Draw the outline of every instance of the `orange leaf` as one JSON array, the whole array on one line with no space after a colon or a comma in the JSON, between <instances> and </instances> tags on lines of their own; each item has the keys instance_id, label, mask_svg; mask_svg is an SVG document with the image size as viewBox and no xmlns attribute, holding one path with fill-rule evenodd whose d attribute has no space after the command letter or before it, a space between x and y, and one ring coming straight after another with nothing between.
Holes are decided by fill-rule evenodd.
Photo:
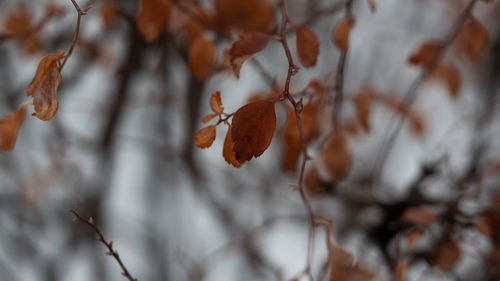
<instances>
[{"instance_id":1,"label":"orange leaf","mask_svg":"<svg viewBox=\"0 0 500 281\"><path fill-rule=\"evenodd\" d=\"M464 24L461 32L461 36L462 42L465 48L466 54L471 60L476 61L479 59L489 41L489 37L487 32L483 25L479 21L472 17Z\"/></svg>"},{"instance_id":2,"label":"orange leaf","mask_svg":"<svg viewBox=\"0 0 500 281\"><path fill-rule=\"evenodd\" d=\"M321 149L324 163L329 172L332 179L337 181L343 179L348 175L352 162L352 157L347 143L344 136L338 133L334 133L327 138L323 144Z\"/></svg>"},{"instance_id":3,"label":"orange leaf","mask_svg":"<svg viewBox=\"0 0 500 281\"><path fill-rule=\"evenodd\" d=\"M369 119L371 111L371 97L369 93L364 93L362 92L354 97L353 99L356 110L357 115L356 115L358 123L365 132L369 132L370 128Z\"/></svg>"},{"instance_id":4,"label":"orange leaf","mask_svg":"<svg viewBox=\"0 0 500 281\"><path fill-rule=\"evenodd\" d=\"M456 98L459 90L461 81L460 80L460 75L457 69L454 65L450 64L446 64L448 65L441 65L436 68L433 72L435 76L443 79L448 87L450 95L452 98Z\"/></svg>"},{"instance_id":5,"label":"orange leaf","mask_svg":"<svg viewBox=\"0 0 500 281\"><path fill-rule=\"evenodd\" d=\"M15 144L17 137L18 131L23 122L25 118L25 114L27 105L25 104L20 107L16 112L7 115L2 119L0 121L0 148L4 151L8 151L12 150Z\"/></svg>"},{"instance_id":6,"label":"orange leaf","mask_svg":"<svg viewBox=\"0 0 500 281\"><path fill-rule=\"evenodd\" d=\"M7 31L14 34L18 34L26 32L30 29L32 16L26 9L24 6L20 6L18 9L14 10L8 14L5 20L4 24Z\"/></svg>"},{"instance_id":7,"label":"orange leaf","mask_svg":"<svg viewBox=\"0 0 500 281\"><path fill-rule=\"evenodd\" d=\"M35 112L32 114L41 120L47 121L51 119L57 111L58 107L58 103L56 94L57 88L62 78L59 69L59 60L64 57L64 52L60 50L55 54L45 56L40 62L34 78L26 92L28 96L33 96L33 101Z\"/></svg>"},{"instance_id":8,"label":"orange leaf","mask_svg":"<svg viewBox=\"0 0 500 281\"><path fill-rule=\"evenodd\" d=\"M423 234L422 230L418 229L414 229L407 234L406 239L405 239L408 246L409 247L413 247L414 244L421 238Z\"/></svg>"},{"instance_id":9,"label":"orange leaf","mask_svg":"<svg viewBox=\"0 0 500 281\"><path fill-rule=\"evenodd\" d=\"M449 241L444 243L439 247L437 255L435 259L435 266L446 272L451 270L456 263L459 259L461 254L460 249L458 245L455 241Z\"/></svg>"},{"instance_id":10,"label":"orange leaf","mask_svg":"<svg viewBox=\"0 0 500 281\"><path fill-rule=\"evenodd\" d=\"M218 29L224 32L229 32L233 31L240 32L248 32L252 31L257 32L268 32L274 24L274 16L275 12L273 7L268 0L215 0L216 22Z\"/></svg>"},{"instance_id":11,"label":"orange leaf","mask_svg":"<svg viewBox=\"0 0 500 281\"><path fill-rule=\"evenodd\" d=\"M376 5L375 0L368 0L368 2L371 12L375 12L376 10Z\"/></svg>"},{"instance_id":12,"label":"orange leaf","mask_svg":"<svg viewBox=\"0 0 500 281\"><path fill-rule=\"evenodd\" d=\"M304 182L307 192L312 196L316 196L324 194L328 192L327 186L321 181L317 167L314 164L308 171L306 174Z\"/></svg>"},{"instance_id":13,"label":"orange leaf","mask_svg":"<svg viewBox=\"0 0 500 281\"><path fill-rule=\"evenodd\" d=\"M217 114L208 114L210 115L206 115L202 120L203 123L207 123L213 119L213 118L217 116Z\"/></svg>"},{"instance_id":14,"label":"orange leaf","mask_svg":"<svg viewBox=\"0 0 500 281\"><path fill-rule=\"evenodd\" d=\"M219 91L217 92L211 96L210 101L210 106L213 112L218 115L223 113L223 109L221 99L220 93Z\"/></svg>"},{"instance_id":15,"label":"orange leaf","mask_svg":"<svg viewBox=\"0 0 500 281\"><path fill-rule=\"evenodd\" d=\"M150 43L156 40L159 36L163 28L163 26L169 18L170 10L170 4L169 0L141 0L140 8L136 18L136 22L137 28L145 40Z\"/></svg>"},{"instance_id":16,"label":"orange leaf","mask_svg":"<svg viewBox=\"0 0 500 281\"><path fill-rule=\"evenodd\" d=\"M233 166L237 168L241 167L241 163L240 163L236 160L235 153L233 150L234 145L231 134L231 127L229 127L226 136L224 143L223 150L223 156L224 160Z\"/></svg>"},{"instance_id":17,"label":"orange leaf","mask_svg":"<svg viewBox=\"0 0 500 281\"><path fill-rule=\"evenodd\" d=\"M116 3L114 2L105 2L102 7L101 10L101 18L103 23L106 30L111 30L115 25L116 21L116 17L118 8Z\"/></svg>"},{"instance_id":18,"label":"orange leaf","mask_svg":"<svg viewBox=\"0 0 500 281\"><path fill-rule=\"evenodd\" d=\"M202 148L206 148L211 146L214 141L216 137L216 127L215 125L211 125L201 129L195 134L194 139L194 144L199 147Z\"/></svg>"},{"instance_id":19,"label":"orange leaf","mask_svg":"<svg viewBox=\"0 0 500 281\"><path fill-rule=\"evenodd\" d=\"M408 259L406 258L402 258L404 259L399 259L397 262L396 267L392 281L405 281L406 279L407 272L408 266Z\"/></svg>"},{"instance_id":20,"label":"orange leaf","mask_svg":"<svg viewBox=\"0 0 500 281\"><path fill-rule=\"evenodd\" d=\"M348 51L349 45L349 35L351 30L355 23L355 21L352 17L347 19L345 18L339 22L334 30L333 37L333 41L336 46L344 53Z\"/></svg>"},{"instance_id":21,"label":"orange leaf","mask_svg":"<svg viewBox=\"0 0 500 281\"><path fill-rule=\"evenodd\" d=\"M238 40L233 43L231 48L229 52L231 59L231 64L235 73L238 78L239 76L240 70L243 63L252 56L256 53L264 49L268 44L270 40L270 36L266 34L258 32L247 32L241 36Z\"/></svg>"},{"instance_id":22,"label":"orange leaf","mask_svg":"<svg viewBox=\"0 0 500 281\"><path fill-rule=\"evenodd\" d=\"M430 40L422 43L416 51L409 56L408 61L409 63L415 65L421 65L425 67L431 67L435 65L441 53L443 47L442 43L434 40Z\"/></svg>"},{"instance_id":23,"label":"orange leaf","mask_svg":"<svg viewBox=\"0 0 500 281\"><path fill-rule=\"evenodd\" d=\"M296 46L298 55L301 62L305 67L312 67L316 65L317 59L319 52L319 42L315 34L311 31L304 27L300 26L296 28Z\"/></svg>"},{"instance_id":24,"label":"orange leaf","mask_svg":"<svg viewBox=\"0 0 500 281\"><path fill-rule=\"evenodd\" d=\"M215 47L212 41L207 38L203 35L199 35L193 42L190 46L189 51L189 65L191 70L195 77L200 80L204 80L209 77L212 72L215 59Z\"/></svg>"},{"instance_id":25,"label":"orange leaf","mask_svg":"<svg viewBox=\"0 0 500 281\"><path fill-rule=\"evenodd\" d=\"M235 157L238 162L242 164L254 157L260 156L270 145L276 126L276 122L275 105L273 101L267 100L258 101L252 102L240 108L233 116L232 123L231 133L234 146Z\"/></svg>"},{"instance_id":26,"label":"orange leaf","mask_svg":"<svg viewBox=\"0 0 500 281\"><path fill-rule=\"evenodd\" d=\"M330 281L352 281L350 280L363 281L372 280L375 278L375 274L369 271L356 262L356 258L350 253L341 247L333 243L329 243L329 263L331 268L330 273Z\"/></svg>"},{"instance_id":27,"label":"orange leaf","mask_svg":"<svg viewBox=\"0 0 500 281\"><path fill-rule=\"evenodd\" d=\"M439 221L439 216L426 207L413 207L406 209L402 215L402 220L408 223L410 223L424 226L428 226L438 221Z\"/></svg>"},{"instance_id":28,"label":"orange leaf","mask_svg":"<svg viewBox=\"0 0 500 281\"><path fill-rule=\"evenodd\" d=\"M297 163L301 153L301 146L294 143L285 143L284 148L284 150L282 156L282 169L286 172L293 174L297 171Z\"/></svg>"}]
</instances>

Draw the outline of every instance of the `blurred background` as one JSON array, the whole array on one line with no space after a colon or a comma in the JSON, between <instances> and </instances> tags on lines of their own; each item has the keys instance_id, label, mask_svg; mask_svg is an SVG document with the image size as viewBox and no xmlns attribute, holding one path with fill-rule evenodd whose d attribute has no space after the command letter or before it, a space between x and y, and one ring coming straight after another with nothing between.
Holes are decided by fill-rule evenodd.
<instances>
[{"instance_id":1,"label":"blurred background","mask_svg":"<svg viewBox=\"0 0 500 281\"><path fill-rule=\"evenodd\" d=\"M202 127L201 118L210 113L209 96L219 90L225 111L232 114L252 97L283 91L288 65L280 42L272 41L267 48L243 64L239 79L228 68L225 52L242 31L260 31L278 35L281 16L279 1L247 0L149 1L168 3L170 13L160 25L159 33L150 38L136 23L141 4L138 0L77 1L82 8L94 5L82 19L78 43L63 72L58 90L59 110L48 123L31 116L30 107L13 151L0 154L0 281L50 280L125 280L116 261L104 254L106 250L89 227L73 220L69 209L76 205L82 217L90 217L114 245L131 274L140 280L289 280L306 267L309 220L298 191L293 188L299 174L287 166L286 138L287 108L285 102L276 105L277 128L270 148L261 156L236 169L221 157L226 127L219 125L213 146L202 150L193 145L193 135ZM331 157L321 147L328 130L309 143L308 151L314 159L308 162L306 183L314 214L332 220L335 240L376 280L496 280L500 279L500 119L497 115L500 90L500 1L477 1L471 12L487 31L488 43L476 61L468 58L459 34L449 45L441 61L453 64L459 73L457 91L450 91L450 80L429 78L418 82L423 67L409 65L408 58L424 40L447 38L470 1L458 0L375 0L376 10L371 12L368 1L354 0L351 9L356 22L351 31L344 78L345 97L341 119L346 125L357 117L356 97L368 91L387 101L371 105L368 131L353 127L345 134L352 163L345 178L334 180L325 175L319 159ZM0 116L5 116L30 99L24 94L42 57L68 49L75 29L77 14L71 0L1 0L0 5ZM293 24L288 39L293 56L300 69L292 80L290 92L303 96L305 101L314 100L315 90L308 86L314 79L324 86L323 95L334 97L333 87L340 53L332 42L332 32L345 13L345 1L287 0L290 20L313 31L321 42L316 67L301 67L296 52ZM200 32L215 44L217 55L210 77L195 76L190 68L189 37ZM367 280L354 278L334 279L323 227L316 227L312 271L316 280ZM414 99L408 104L415 116L412 123L399 116L389 105L403 101L416 80ZM327 129L330 117L319 115L317 122ZM26 26L17 35L8 22ZM213 26L191 16L212 18ZM380 152L389 146L386 160L381 163ZM388 145L397 124L402 126ZM371 176L378 168L380 174L375 182ZM395 274L404 268L404 279Z\"/></svg>"}]
</instances>

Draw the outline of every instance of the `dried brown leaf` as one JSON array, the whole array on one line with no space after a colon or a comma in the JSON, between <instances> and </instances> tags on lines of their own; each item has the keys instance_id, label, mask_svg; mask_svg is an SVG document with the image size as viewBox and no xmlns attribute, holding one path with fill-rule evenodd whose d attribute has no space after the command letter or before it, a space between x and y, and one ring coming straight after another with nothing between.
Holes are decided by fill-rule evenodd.
<instances>
[{"instance_id":1,"label":"dried brown leaf","mask_svg":"<svg viewBox=\"0 0 500 281\"><path fill-rule=\"evenodd\" d=\"M434 265L443 271L447 272L451 270L459 259L461 255L461 252L458 244L454 241L449 241L442 244L441 245L438 250Z\"/></svg>"},{"instance_id":2,"label":"dried brown leaf","mask_svg":"<svg viewBox=\"0 0 500 281\"><path fill-rule=\"evenodd\" d=\"M404 259L399 259L397 262L396 267L392 281L405 281L406 279L407 272L408 268L408 259L406 258L402 258Z\"/></svg>"},{"instance_id":3,"label":"dried brown leaf","mask_svg":"<svg viewBox=\"0 0 500 281\"><path fill-rule=\"evenodd\" d=\"M231 134L231 127L229 127L226 136L224 143L223 150L223 156L224 160L233 166L237 168L241 167L241 163L240 163L236 160L235 153L233 150L234 145Z\"/></svg>"},{"instance_id":4,"label":"dried brown leaf","mask_svg":"<svg viewBox=\"0 0 500 281\"><path fill-rule=\"evenodd\" d=\"M402 215L401 219L405 222L424 226L428 226L434 223L439 221L439 216L428 208L426 207L410 207L412 208L407 208Z\"/></svg>"},{"instance_id":5,"label":"dried brown leaf","mask_svg":"<svg viewBox=\"0 0 500 281\"><path fill-rule=\"evenodd\" d=\"M222 103L220 93L219 91L211 95L210 100L210 106L213 112L218 115L223 113L224 108L222 107Z\"/></svg>"},{"instance_id":6,"label":"dried brown leaf","mask_svg":"<svg viewBox=\"0 0 500 281\"><path fill-rule=\"evenodd\" d=\"M237 77L239 77L240 70L243 63L252 56L256 53L262 51L268 44L271 38L269 35L263 33L257 32L247 32L242 35L238 40L233 43L231 48L229 52L231 59L231 63L233 70Z\"/></svg>"},{"instance_id":7,"label":"dried brown leaf","mask_svg":"<svg viewBox=\"0 0 500 281\"><path fill-rule=\"evenodd\" d=\"M250 31L268 33L274 25L274 9L268 0L215 0L215 11L216 13L215 20L217 28L223 32L227 33L236 32L252 32Z\"/></svg>"},{"instance_id":8,"label":"dried brown leaf","mask_svg":"<svg viewBox=\"0 0 500 281\"><path fill-rule=\"evenodd\" d=\"M361 92L360 94L356 95L353 99L356 110L356 117L358 122L360 126L365 132L369 132L370 130L370 126L369 119L371 111L371 105L372 99L370 93Z\"/></svg>"},{"instance_id":9,"label":"dried brown leaf","mask_svg":"<svg viewBox=\"0 0 500 281\"><path fill-rule=\"evenodd\" d=\"M370 8L371 12L375 12L376 10L376 5L375 0L367 0Z\"/></svg>"},{"instance_id":10,"label":"dried brown leaf","mask_svg":"<svg viewBox=\"0 0 500 281\"><path fill-rule=\"evenodd\" d=\"M478 20L471 16L468 21L464 25L461 31L461 41L465 48L466 54L471 60L476 61L479 59L489 41L489 37L488 33L482 24Z\"/></svg>"},{"instance_id":11,"label":"dried brown leaf","mask_svg":"<svg viewBox=\"0 0 500 281\"><path fill-rule=\"evenodd\" d=\"M434 40L429 40L420 44L420 45L416 51L412 53L408 59L408 63L415 65L420 65L426 67L431 67L435 65L441 53L443 46L442 42Z\"/></svg>"},{"instance_id":12,"label":"dried brown leaf","mask_svg":"<svg viewBox=\"0 0 500 281\"><path fill-rule=\"evenodd\" d=\"M9 13L5 19L4 23L6 31L13 34L18 34L23 33L29 30L31 26L31 22L32 16L25 7L21 6L19 8L14 10Z\"/></svg>"},{"instance_id":13,"label":"dried brown leaf","mask_svg":"<svg viewBox=\"0 0 500 281\"><path fill-rule=\"evenodd\" d=\"M333 42L343 53L347 52L347 51L349 47L349 34L355 23L355 20L352 18L344 18L339 22L334 30L333 37Z\"/></svg>"},{"instance_id":14,"label":"dried brown leaf","mask_svg":"<svg viewBox=\"0 0 500 281\"><path fill-rule=\"evenodd\" d=\"M330 273L330 281L366 281L375 279L375 274L366 269L356 262L356 258L350 253L346 250L339 246L333 243L329 243L329 263L331 268Z\"/></svg>"},{"instance_id":15,"label":"dried brown leaf","mask_svg":"<svg viewBox=\"0 0 500 281\"><path fill-rule=\"evenodd\" d=\"M312 67L316 65L317 59L319 52L319 42L315 34L307 28L300 26L296 28L296 47L298 56L302 64L306 67Z\"/></svg>"},{"instance_id":16,"label":"dried brown leaf","mask_svg":"<svg viewBox=\"0 0 500 281\"><path fill-rule=\"evenodd\" d=\"M8 151L12 150L15 144L20 126L21 126L25 118L25 114L27 106L26 104L20 107L16 112L7 115L2 119L0 121L0 147L2 151Z\"/></svg>"},{"instance_id":17,"label":"dried brown leaf","mask_svg":"<svg viewBox=\"0 0 500 281\"><path fill-rule=\"evenodd\" d=\"M214 45L212 41L207 38L203 35L196 38L190 46L189 51L189 66L191 70L195 77L202 81L209 77L211 75L215 61L215 56L216 50Z\"/></svg>"},{"instance_id":18,"label":"dried brown leaf","mask_svg":"<svg viewBox=\"0 0 500 281\"><path fill-rule=\"evenodd\" d=\"M276 127L275 101L265 100L258 101L252 102L240 108L234 115L232 121L231 133L234 144L233 150L237 161L242 164L254 157L260 156L269 147Z\"/></svg>"},{"instance_id":19,"label":"dried brown leaf","mask_svg":"<svg viewBox=\"0 0 500 281\"><path fill-rule=\"evenodd\" d=\"M101 10L101 19L106 30L110 30L115 26L116 22L118 7L116 3L111 1L109 2L105 2L102 7Z\"/></svg>"},{"instance_id":20,"label":"dried brown leaf","mask_svg":"<svg viewBox=\"0 0 500 281\"><path fill-rule=\"evenodd\" d=\"M33 101L35 112L33 116L45 121L49 120L54 116L57 111L58 106L57 95L57 88L62 78L59 69L59 62L64 56L64 52L60 50L56 54L48 55L41 60L39 64L34 78L26 92L28 96L33 96Z\"/></svg>"},{"instance_id":21,"label":"dried brown leaf","mask_svg":"<svg viewBox=\"0 0 500 281\"><path fill-rule=\"evenodd\" d=\"M461 82L460 75L457 69L454 65L450 64L445 64L447 65L441 65L436 68L433 72L433 75L444 80L449 90L450 95L453 99L457 97Z\"/></svg>"},{"instance_id":22,"label":"dried brown leaf","mask_svg":"<svg viewBox=\"0 0 500 281\"><path fill-rule=\"evenodd\" d=\"M211 121L213 118L217 116L217 114L208 114L210 115L206 115L202 120L203 123L207 123Z\"/></svg>"},{"instance_id":23,"label":"dried brown leaf","mask_svg":"<svg viewBox=\"0 0 500 281\"><path fill-rule=\"evenodd\" d=\"M136 18L136 22L137 28L145 40L150 43L156 40L159 36L162 30L164 25L167 21L169 17L170 11L170 0L141 0L140 4L140 8Z\"/></svg>"},{"instance_id":24,"label":"dried brown leaf","mask_svg":"<svg viewBox=\"0 0 500 281\"><path fill-rule=\"evenodd\" d=\"M347 176L350 170L352 162L352 156L349 149L347 142L343 134L338 133L334 133L328 137L323 144L321 149L322 153L322 156L325 166L328 170L332 179L337 181L341 180Z\"/></svg>"},{"instance_id":25,"label":"dried brown leaf","mask_svg":"<svg viewBox=\"0 0 500 281\"><path fill-rule=\"evenodd\" d=\"M195 134L194 139L194 144L199 147L202 148L206 148L211 146L214 141L216 137L216 126L214 125L210 125L201 129Z\"/></svg>"}]
</instances>

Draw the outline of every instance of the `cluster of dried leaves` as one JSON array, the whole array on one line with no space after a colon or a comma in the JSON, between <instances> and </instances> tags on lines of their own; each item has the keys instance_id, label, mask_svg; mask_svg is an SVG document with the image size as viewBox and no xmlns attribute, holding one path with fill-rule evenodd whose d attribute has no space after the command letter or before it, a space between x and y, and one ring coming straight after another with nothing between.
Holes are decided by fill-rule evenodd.
<instances>
[{"instance_id":1,"label":"cluster of dried leaves","mask_svg":"<svg viewBox=\"0 0 500 281\"><path fill-rule=\"evenodd\" d=\"M211 95L209 102L212 112L202 119L203 124L213 123L199 130L194 137L194 144L201 148L209 148L217 137L217 125L224 124L227 128L222 151L223 158L234 167L239 168L246 162L263 154L269 147L276 133L277 121L276 108L278 103L286 103L287 120L280 133L283 153L282 167L285 172L296 174L300 157L310 157L304 153L316 142L317 154L305 176L305 183L309 194L315 196L325 193L329 184L341 181L348 177L354 160L349 144L350 139L369 134L372 128L371 119L374 106L381 106L407 122L409 129L417 136L425 133L425 118L394 94L381 93L369 86L363 86L359 91L346 95L345 102L351 103L355 110L355 115L341 119L339 128L331 125L335 118L334 99L331 94L333 79L324 79L312 79L305 89L291 93L286 85L283 91L277 89L253 99L233 113L225 112L220 91ZM214 0L212 10L190 1L150 0L140 0L140 6L135 19L136 28L146 42L153 43L165 32L179 40L181 48L185 48L192 74L200 81L208 79L216 72L228 71L239 77L243 64L260 52L265 50L273 40L283 44L285 52L290 62L292 55L284 42L288 39L275 35L277 7L267 0ZM61 79L61 69L69 54L61 50L42 57L33 80L25 93L34 99L20 106L16 112L7 115L0 122L0 148L7 152L13 148L28 105L34 105L33 116L45 121L52 119L58 110L57 89ZM451 98L459 95L461 80L459 70L452 61L443 62L443 55L452 42L435 39L429 39L420 44L408 57L408 64L422 68L427 73L426 78L434 78L446 82ZM369 280L374 278L374 274L356 264L352 255L332 241L328 223L323 222L329 232L328 248L330 254L328 260L332 272L330 280ZM11 12L4 23L6 34L2 37L17 37L21 45L29 52L39 51L38 43L42 24L34 24L28 11L24 7ZM473 61L479 60L488 43L488 32L478 19L470 15L459 29L459 42L466 56ZM296 56L304 68L314 68L319 60L320 41L315 33L307 27L295 24L283 14L285 25L290 22L295 36ZM409 248L416 243L426 228L435 223L442 222L445 216L437 213L427 206L415 206L405 210L400 221L418 227L407 233L406 240ZM457 241L450 232L439 243L433 258L436 266L446 272L452 268L460 256L460 249ZM330 42L345 56L350 48L349 39L356 23L355 18L348 12L332 29ZM115 27L118 8L115 2L108 2L102 6L101 13L106 30ZM478 230L490 236L499 221L485 215L472 222ZM412 255L407 255L396 265L395 280L403 280ZM60 8L49 6L42 23L60 13ZM221 49L215 39L231 41L230 49ZM298 67L290 63L289 78L297 73ZM448 206L448 217L456 212L456 206ZM373 13L376 9L374 0L367 0ZM343 76L341 67L335 78ZM296 104L291 96L301 97Z\"/></svg>"}]
</instances>

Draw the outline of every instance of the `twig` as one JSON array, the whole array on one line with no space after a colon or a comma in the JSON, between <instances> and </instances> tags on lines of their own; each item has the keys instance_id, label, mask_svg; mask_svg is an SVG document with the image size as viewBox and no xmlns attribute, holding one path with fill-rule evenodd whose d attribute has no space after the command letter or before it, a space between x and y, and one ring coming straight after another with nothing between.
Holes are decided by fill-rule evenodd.
<instances>
[{"instance_id":1,"label":"twig","mask_svg":"<svg viewBox=\"0 0 500 281\"><path fill-rule=\"evenodd\" d=\"M344 93L343 94L344 84L344 75L346 66L346 62L348 53L348 50L344 51L346 52L342 51L338 62L337 69L335 77L335 83L334 90L335 94L334 101L334 129L336 133L341 129L340 122L341 112ZM353 18L352 12L352 8L353 0L347 0L345 4L345 13L344 20L348 20Z\"/></svg>"},{"instance_id":2,"label":"twig","mask_svg":"<svg viewBox=\"0 0 500 281\"><path fill-rule=\"evenodd\" d=\"M77 212L77 206L73 207L75 208L69 210L75 217L72 219L75 221L79 221L87 225L93 229L98 235L96 238L96 240L102 243L106 246L108 250L106 253L108 255L113 256L120 266L122 270L122 275L126 278L131 281L137 281L137 278L133 278L126 267L123 263L117 251L118 250L113 249L113 241L107 242L103 235L102 231L96 226L91 216L88 220L80 216Z\"/></svg>"},{"instance_id":3,"label":"twig","mask_svg":"<svg viewBox=\"0 0 500 281\"><path fill-rule=\"evenodd\" d=\"M59 70L61 72L67 60L71 55L76 44L79 34L80 25L82 16L87 14L87 11L91 9L93 7L90 5L84 10L81 9L75 0L71 0L71 1L75 8L78 14L77 21L72 41L70 45Z\"/></svg>"},{"instance_id":4,"label":"twig","mask_svg":"<svg viewBox=\"0 0 500 281\"><path fill-rule=\"evenodd\" d=\"M425 78L429 75L440 62L445 52L449 47L460 31L463 25L469 17L473 8L478 0L471 0L455 22L448 34L442 42L442 46L441 51L435 62L430 66L424 68L410 87L398 107L401 112L406 113L417 97L417 91ZM385 165L388 156L394 144L394 143L402 128L403 122L403 118L398 118L395 116L389 123L387 130L389 133L395 122L397 122L395 128L389 135L387 139L383 144L377 156L374 169L372 175L374 182L378 182L382 171Z\"/></svg>"},{"instance_id":5,"label":"twig","mask_svg":"<svg viewBox=\"0 0 500 281\"><path fill-rule=\"evenodd\" d=\"M294 108L297 122L297 126L299 133L302 155L302 160L298 183L300 195L306 209L309 219L308 250L306 261L306 267L300 275L307 274L310 280L314 280L311 269L314 241L314 219L315 217L311 205L306 193L304 185L304 175L306 163L309 158L307 154L307 144L302 125L300 114L303 108L302 99L297 102L290 93L289 89L292 75L296 74L299 68L294 64L289 47L288 46L286 37L287 29L287 24L289 21L286 4L286 0L280 0L282 11L281 36L281 42L289 64L285 86L280 98L287 98Z\"/></svg>"}]
</instances>

